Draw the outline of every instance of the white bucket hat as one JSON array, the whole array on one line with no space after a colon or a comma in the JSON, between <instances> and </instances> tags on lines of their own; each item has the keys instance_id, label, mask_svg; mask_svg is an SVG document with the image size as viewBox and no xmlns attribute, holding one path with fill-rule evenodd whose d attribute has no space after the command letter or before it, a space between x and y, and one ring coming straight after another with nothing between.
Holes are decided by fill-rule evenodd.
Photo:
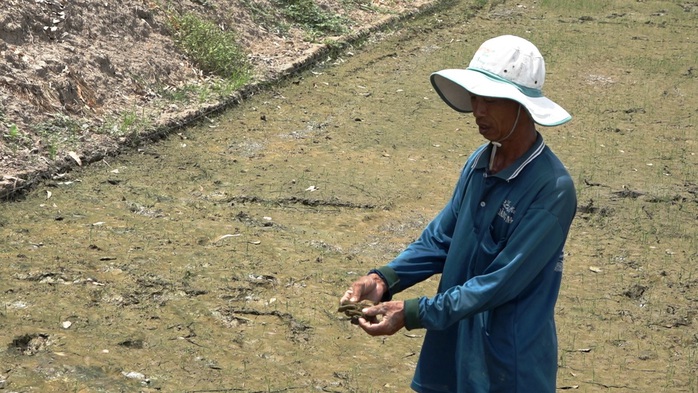
<instances>
[{"instance_id":1,"label":"white bucket hat","mask_svg":"<svg viewBox=\"0 0 698 393\"><path fill-rule=\"evenodd\" d=\"M460 112L472 112L470 94L481 96L511 99L520 103L527 109L536 123L545 126L558 126L572 119L570 114L560 106L542 94L542 89L545 79L545 66L543 57L532 43L522 38L510 35L504 35L485 41L476 52L467 69L447 69L431 74L431 82L437 93L450 107Z\"/></svg>"}]
</instances>

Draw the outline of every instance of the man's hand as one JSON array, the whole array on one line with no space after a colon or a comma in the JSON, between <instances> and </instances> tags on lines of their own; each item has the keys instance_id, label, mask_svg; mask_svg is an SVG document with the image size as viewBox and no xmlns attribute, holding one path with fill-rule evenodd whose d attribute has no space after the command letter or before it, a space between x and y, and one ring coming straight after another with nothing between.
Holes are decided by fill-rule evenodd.
<instances>
[{"instance_id":1,"label":"man's hand","mask_svg":"<svg viewBox=\"0 0 698 393\"><path fill-rule=\"evenodd\" d=\"M379 275L373 273L366 276L361 277L353 283L350 289L345 292L340 301L340 304L361 302L359 301L368 300L374 304L378 303L382 299L384 294L387 290L386 285Z\"/></svg>"},{"instance_id":2,"label":"man's hand","mask_svg":"<svg viewBox=\"0 0 698 393\"><path fill-rule=\"evenodd\" d=\"M367 307L362 310L363 316L359 317L357 322L360 327L370 335L374 336L383 335L391 335L400 330L405 324L404 305L404 301L391 301L378 304L387 290L386 284L379 275L374 273L361 277L353 283L350 289L345 292L340 301L340 305L351 303L355 303L366 300L378 305Z\"/></svg>"},{"instance_id":3,"label":"man's hand","mask_svg":"<svg viewBox=\"0 0 698 393\"><path fill-rule=\"evenodd\" d=\"M370 335L374 336L385 335L391 335L395 333L405 326L404 301L388 301L362 310L364 315L358 319L358 325Z\"/></svg>"}]
</instances>

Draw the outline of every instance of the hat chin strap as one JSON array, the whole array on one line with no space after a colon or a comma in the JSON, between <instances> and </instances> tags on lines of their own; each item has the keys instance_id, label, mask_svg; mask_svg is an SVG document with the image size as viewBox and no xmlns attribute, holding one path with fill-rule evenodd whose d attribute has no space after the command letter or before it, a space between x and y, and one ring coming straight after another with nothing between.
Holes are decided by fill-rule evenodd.
<instances>
[{"instance_id":1,"label":"hat chin strap","mask_svg":"<svg viewBox=\"0 0 698 393\"><path fill-rule=\"evenodd\" d=\"M498 147L502 147L501 142L509 138L513 133L518 123L520 115L521 109L521 104L519 103L517 114L515 121L510 132L503 138L497 141L492 141L491 143L493 146L490 154L489 167L489 171L492 172L495 157Z\"/></svg>"}]
</instances>

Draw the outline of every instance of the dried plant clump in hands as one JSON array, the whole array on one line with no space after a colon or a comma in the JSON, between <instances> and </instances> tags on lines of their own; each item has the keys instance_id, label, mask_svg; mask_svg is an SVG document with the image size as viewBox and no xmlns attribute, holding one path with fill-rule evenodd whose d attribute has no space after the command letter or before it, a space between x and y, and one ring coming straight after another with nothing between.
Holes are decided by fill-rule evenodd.
<instances>
[{"instance_id":1,"label":"dried plant clump in hands","mask_svg":"<svg viewBox=\"0 0 698 393\"><path fill-rule=\"evenodd\" d=\"M357 323L359 318L366 318L366 317L362 310L367 307L371 307L375 305L370 302L366 301L355 303L344 303L339 306L337 312L344 313L349 319L353 324Z\"/></svg>"}]
</instances>

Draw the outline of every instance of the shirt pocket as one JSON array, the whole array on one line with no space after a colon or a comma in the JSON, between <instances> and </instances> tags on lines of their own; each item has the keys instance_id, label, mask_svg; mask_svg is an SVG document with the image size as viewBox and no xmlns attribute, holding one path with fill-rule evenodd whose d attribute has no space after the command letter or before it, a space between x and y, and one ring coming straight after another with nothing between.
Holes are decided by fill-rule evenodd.
<instances>
[{"instance_id":1,"label":"shirt pocket","mask_svg":"<svg viewBox=\"0 0 698 393\"><path fill-rule=\"evenodd\" d=\"M481 312L480 315L482 327L482 332L483 330L484 335L489 337L490 333L490 319L491 321L490 315L491 311L487 310Z\"/></svg>"},{"instance_id":2,"label":"shirt pocket","mask_svg":"<svg viewBox=\"0 0 698 393\"><path fill-rule=\"evenodd\" d=\"M506 238L497 239L493 237L493 229L491 226L490 229L484 233L478 245L476 256L473 265L472 273L475 275L483 274L484 272L506 245Z\"/></svg>"}]
</instances>

